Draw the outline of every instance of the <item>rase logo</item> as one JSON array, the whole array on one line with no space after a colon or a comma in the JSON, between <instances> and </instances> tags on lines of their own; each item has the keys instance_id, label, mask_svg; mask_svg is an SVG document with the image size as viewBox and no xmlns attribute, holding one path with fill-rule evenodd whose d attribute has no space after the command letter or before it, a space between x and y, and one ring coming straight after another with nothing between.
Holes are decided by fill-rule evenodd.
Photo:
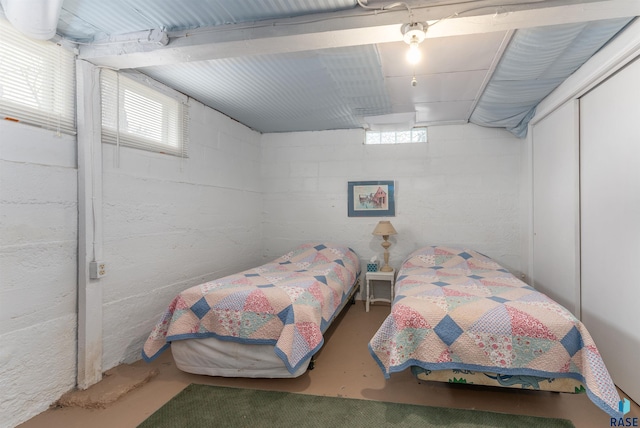
<instances>
[{"instance_id":1,"label":"rase logo","mask_svg":"<svg viewBox=\"0 0 640 428\"><path fill-rule=\"evenodd\" d=\"M610 427L638 427L638 417L628 417L624 418L610 418ZM625 398L619 402L619 410L624 416L630 411L630 401L626 398Z\"/></svg>"}]
</instances>

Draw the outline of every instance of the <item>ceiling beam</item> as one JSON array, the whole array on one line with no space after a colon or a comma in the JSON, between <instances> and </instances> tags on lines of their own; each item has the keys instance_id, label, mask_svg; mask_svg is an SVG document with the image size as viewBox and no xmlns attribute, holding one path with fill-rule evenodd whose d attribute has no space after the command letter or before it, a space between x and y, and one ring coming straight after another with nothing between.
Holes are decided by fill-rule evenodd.
<instances>
[{"instance_id":1,"label":"ceiling beam","mask_svg":"<svg viewBox=\"0 0 640 428\"><path fill-rule=\"evenodd\" d=\"M118 69L137 68L251 55L274 54L402 41L401 25L410 21L408 10L400 8L378 13L359 8L334 13L309 15L293 18L235 24L169 33L169 42L165 46L156 41L142 42L138 36L134 36L131 41L123 41L123 37L79 46L79 57L98 65L112 67ZM550 0L507 5L507 0L481 0L470 3L418 6L412 8L413 20L417 22L429 22L427 38L464 35L500 31L506 31L557 24L583 22L625 17L640 16L640 0Z\"/></svg>"}]
</instances>

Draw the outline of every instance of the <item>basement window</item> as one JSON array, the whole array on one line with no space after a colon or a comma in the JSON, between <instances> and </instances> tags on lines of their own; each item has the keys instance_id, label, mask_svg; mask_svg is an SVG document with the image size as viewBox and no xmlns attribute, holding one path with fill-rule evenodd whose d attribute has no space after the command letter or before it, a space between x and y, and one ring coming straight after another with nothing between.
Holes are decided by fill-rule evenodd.
<instances>
[{"instance_id":1,"label":"basement window","mask_svg":"<svg viewBox=\"0 0 640 428\"><path fill-rule=\"evenodd\" d=\"M178 93L139 73L126 73L103 69L101 73L102 137L102 142L183 157L187 157L189 115L186 96Z\"/></svg>"},{"instance_id":2,"label":"basement window","mask_svg":"<svg viewBox=\"0 0 640 428\"><path fill-rule=\"evenodd\" d=\"M392 144L415 143L423 143L427 142L427 132L426 128L414 128L410 130L400 131L373 131L367 130L365 133L365 144Z\"/></svg>"},{"instance_id":3,"label":"basement window","mask_svg":"<svg viewBox=\"0 0 640 428\"><path fill-rule=\"evenodd\" d=\"M23 35L15 29L5 20L0 17L0 119L23 123L67 134L76 135L75 119L75 54L56 43L31 39Z\"/></svg>"}]
</instances>

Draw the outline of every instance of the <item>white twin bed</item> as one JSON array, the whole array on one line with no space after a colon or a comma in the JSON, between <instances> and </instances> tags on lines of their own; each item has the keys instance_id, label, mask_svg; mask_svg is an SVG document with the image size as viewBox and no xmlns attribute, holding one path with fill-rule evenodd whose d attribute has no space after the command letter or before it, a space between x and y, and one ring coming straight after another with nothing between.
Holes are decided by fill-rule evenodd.
<instances>
[{"instance_id":1,"label":"white twin bed","mask_svg":"<svg viewBox=\"0 0 640 428\"><path fill-rule=\"evenodd\" d=\"M521 281L488 257L469 249L442 247L424 247L409 255L398 272L391 312L369 344L370 352L386 377L409 368L418 379L566 392L586 392L595 404L610 415L618 417L619 395L587 330L569 311ZM267 264L187 289L175 297L145 343L142 355L149 362L170 346L178 368L189 373L226 377L283 378L300 376L313 364L312 357L323 344L323 334L346 305L352 301L359 287L360 261L355 252L348 247L327 243L307 243Z\"/></svg>"},{"instance_id":2,"label":"white twin bed","mask_svg":"<svg viewBox=\"0 0 640 428\"><path fill-rule=\"evenodd\" d=\"M327 243L309 243L300 246L270 263L213 281L189 288L175 297L145 343L142 354L145 360L151 361L170 345L178 368L184 371L197 374L232 377L261 377L274 378L299 376L307 370L313 356L323 344L323 334L348 302L352 301L358 289L361 262L355 252L348 247Z\"/></svg>"}]
</instances>

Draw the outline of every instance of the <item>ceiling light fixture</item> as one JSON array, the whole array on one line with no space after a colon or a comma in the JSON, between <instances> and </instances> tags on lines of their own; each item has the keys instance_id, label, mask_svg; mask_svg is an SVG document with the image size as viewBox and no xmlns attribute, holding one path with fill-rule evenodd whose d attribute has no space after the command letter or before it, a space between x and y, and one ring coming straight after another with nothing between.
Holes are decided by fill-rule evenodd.
<instances>
[{"instance_id":1,"label":"ceiling light fixture","mask_svg":"<svg viewBox=\"0 0 640 428\"><path fill-rule=\"evenodd\" d=\"M409 63L416 64L420 61L422 55L420 50L419 45L426 37L426 26L420 23L411 23L401 26L404 41L410 46L406 56Z\"/></svg>"}]
</instances>

